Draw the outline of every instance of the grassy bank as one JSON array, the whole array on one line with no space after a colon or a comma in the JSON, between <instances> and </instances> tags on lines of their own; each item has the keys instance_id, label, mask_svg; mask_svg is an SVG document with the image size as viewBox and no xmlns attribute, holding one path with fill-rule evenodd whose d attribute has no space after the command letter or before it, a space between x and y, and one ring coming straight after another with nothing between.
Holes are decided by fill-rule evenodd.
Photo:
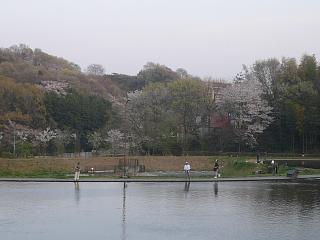
<instances>
[{"instance_id":1,"label":"grassy bank","mask_svg":"<svg viewBox=\"0 0 320 240\"><path fill-rule=\"evenodd\" d=\"M48 178L65 179L69 178L67 172L60 170L62 171L54 170L35 170L28 172L16 171L12 171L0 170L0 178Z\"/></svg>"},{"instance_id":2,"label":"grassy bank","mask_svg":"<svg viewBox=\"0 0 320 240\"><path fill-rule=\"evenodd\" d=\"M249 156L234 157L230 156L172 156L136 156L134 157L130 157L131 160L138 160L139 164L145 167L146 172L155 172L159 171L168 172L175 172L182 171L183 166L185 161L188 161L191 165L193 171L212 171L214 160L218 159L220 164L222 177L238 177L257 176L257 174L263 176L271 175L272 172L269 164L259 164L255 163L255 159ZM82 172L87 172L92 166L95 170L100 171L113 170L120 160L124 159L121 157L96 157L88 159L68 159L47 157L49 158L17 159L0 159L0 177L35 178L70 178L74 168L77 162L80 162ZM301 169L300 174L320 174L320 169L303 168L305 169ZM290 167L283 165L279 165L277 174L285 176ZM117 177L116 175L107 177ZM203 177L210 177L209 175Z\"/></svg>"}]
</instances>

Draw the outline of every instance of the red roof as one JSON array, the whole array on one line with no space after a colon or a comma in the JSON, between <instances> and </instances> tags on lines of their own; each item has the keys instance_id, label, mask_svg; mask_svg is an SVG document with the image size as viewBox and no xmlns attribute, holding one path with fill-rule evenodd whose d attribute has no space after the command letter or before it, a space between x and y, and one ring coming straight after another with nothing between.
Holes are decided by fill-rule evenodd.
<instances>
[{"instance_id":1,"label":"red roof","mask_svg":"<svg viewBox=\"0 0 320 240\"><path fill-rule=\"evenodd\" d=\"M213 115L211 118L210 127L215 128L226 128L230 126L230 118L229 120L228 116L217 115Z\"/></svg>"}]
</instances>

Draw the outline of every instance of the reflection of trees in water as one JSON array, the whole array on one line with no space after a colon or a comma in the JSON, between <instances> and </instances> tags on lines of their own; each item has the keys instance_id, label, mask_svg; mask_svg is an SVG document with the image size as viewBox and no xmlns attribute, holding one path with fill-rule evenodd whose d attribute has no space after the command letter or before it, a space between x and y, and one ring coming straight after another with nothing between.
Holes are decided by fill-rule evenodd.
<instances>
[{"instance_id":1,"label":"reflection of trees in water","mask_svg":"<svg viewBox=\"0 0 320 240\"><path fill-rule=\"evenodd\" d=\"M320 187L319 182L300 182L302 183L276 184L271 185L270 200L276 202L299 204L301 208L300 211L311 210L318 206L319 206L320 200Z\"/></svg>"},{"instance_id":2,"label":"reflection of trees in water","mask_svg":"<svg viewBox=\"0 0 320 240\"><path fill-rule=\"evenodd\" d=\"M303 207L312 209L315 205L319 203L320 199L320 185L316 183L306 182L302 182L300 183L278 183L270 185L271 189L269 193L269 200L276 202L286 202L291 203L291 202L300 204Z\"/></svg>"},{"instance_id":3,"label":"reflection of trees in water","mask_svg":"<svg viewBox=\"0 0 320 240\"><path fill-rule=\"evenodd\" d=\"M123 196L122 213L122 238L120 239L125 240L127 239L126 232L126 191L127 185L124 181L123 186Z\"/></svg>"},{"instance_id":4,"label":"reflection of trees in water","mask_svg":"<svg viewBox=\"0 0 320 240\"><path fill-rule=\"evenodd\" d=\"M300 215L300 212L304 217L309 216L310 218L313 214L312 209L319 208L320 204L320 186L319 181L303 181L299 182L289 182L283 183L283 182L263 184L258 188L254 188L251 194L247 192L248 196L252 194L255 202L253 205L256 209L258 211L262 210L262 205L267 206L269 210L275 212L270 212L270 214L277 214L276 210L282 213L288 213L289 215L294 213Z\"/></svg>"}]
</instances>

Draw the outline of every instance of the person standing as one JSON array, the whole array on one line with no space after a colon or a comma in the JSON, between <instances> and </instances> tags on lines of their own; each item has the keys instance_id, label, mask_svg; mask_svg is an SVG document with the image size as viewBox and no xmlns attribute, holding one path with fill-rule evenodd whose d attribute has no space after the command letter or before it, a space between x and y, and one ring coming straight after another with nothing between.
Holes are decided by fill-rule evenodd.
<instances>
[{"instance_id":1,"label":"person standing","mask_svg":"<svg viewBox=\"0 0 320 240\"><path fill-rule=\"evenodd\" d=\"M214 178L217 178L218 176L219 166L218 159L216 159L214 164L213 171Z\"/></svg>"},{"instance_id":2,"label":"person standing","mask_svg":"<svg viewBox=\"0 0 320 240\"><path fill-rule=\"evenodd\" d=\"M189 163L187 162L185 162L184 169L185 174L188 179L190 180L190 173L191 167Z\"/></svg>"},{"instance_id":3,"label":"person standing","mask_svg":"<svg viewBox=\"0 0 320 240\"><path fill-rule=\"evenodd\" d=\"M79 181L80 173L80 169L81 171L80 166L80 162L78 162L75 168L75 172L74 181Z\"/></svg>"},{"instance_id":4,"label":"person standing","mask_svg":"<svg viewBox=\"0 0 320 240\"><path fill-rule=\"evenodd\" d=\"M275 175L276 171L275 161L273 159L271 162L272 174Z\"/></svg>"}]
</instances>

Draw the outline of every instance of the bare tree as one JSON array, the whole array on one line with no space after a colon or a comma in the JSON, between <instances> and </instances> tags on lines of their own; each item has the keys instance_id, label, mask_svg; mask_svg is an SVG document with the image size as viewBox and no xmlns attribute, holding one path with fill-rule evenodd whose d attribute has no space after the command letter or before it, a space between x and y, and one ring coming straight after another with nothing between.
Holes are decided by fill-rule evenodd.
<instances>
[{"instance_id":1,"label":"bare tree","mask_svg":"<svg viewBox=\"0 0 320 240\"><path fill-rule=\"evenodd\" d=\"M86 70L87 73L93 75L100 76L104 75L105 71L104 67L102 65L98 64L92 64L88 66Z\"/></svg>"}]
</instances>

